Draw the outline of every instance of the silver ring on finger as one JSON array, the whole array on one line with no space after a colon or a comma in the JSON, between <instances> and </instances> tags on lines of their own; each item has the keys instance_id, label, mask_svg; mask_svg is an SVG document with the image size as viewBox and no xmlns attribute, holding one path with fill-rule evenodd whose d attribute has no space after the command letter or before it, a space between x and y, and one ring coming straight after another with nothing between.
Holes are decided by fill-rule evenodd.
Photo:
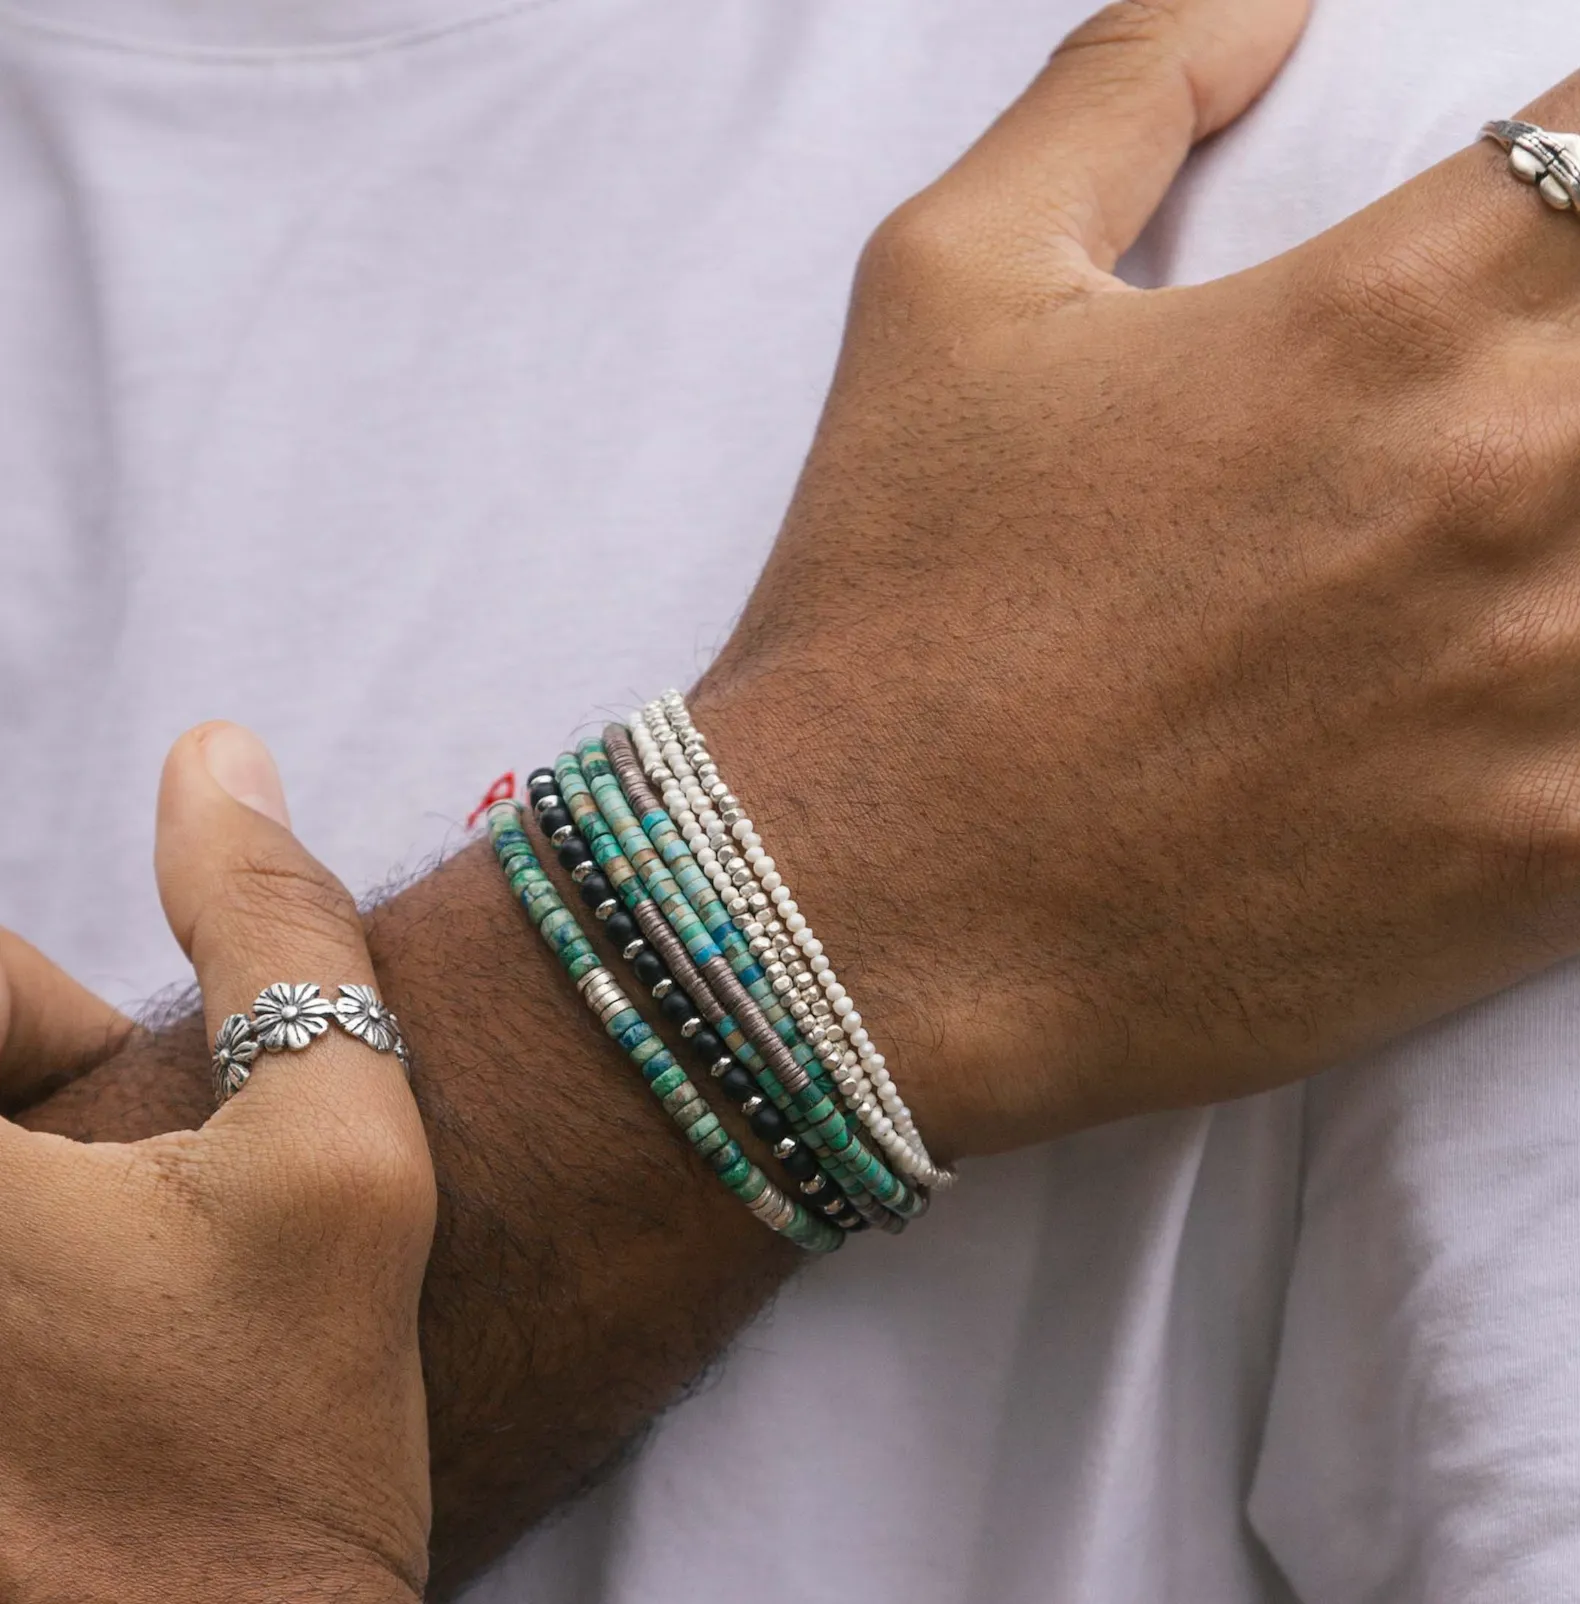
<instances>
[{"instance_id":1,"label":"silver ring on finger","mask_svg":"<svg viewBox=\"0 0 1580 1604\"><path fill-rule=\"evenodd\" d=\"M212 1049L212 1068L216 1101L221 1106L244 1087L261 1052L303 1051L324 1035L332 1023L377 1053L393 1053L409 1080L411 1059L395 1016L380 1000L371 986L340 984L335 1001L324 998L317 983L278 982L265 987L255 1000L251 1014L230 1014L217 1030Z\"/></svg>"},{"instance_id":2,"label":"silver ring on finger","mask_svg":"<svg viewBox=\"0 0 1580 1604\"><path fill-rule=\"evenodd\" d=\"M1480 137L1494 141L1508 152L1510 169L1521 181L1535 186L1545 202L1554 209L1580 211L1580 134L1550 132L1530 123L1514 120L1494 120L1484 125Z\"/></svg>"}]
</instances>

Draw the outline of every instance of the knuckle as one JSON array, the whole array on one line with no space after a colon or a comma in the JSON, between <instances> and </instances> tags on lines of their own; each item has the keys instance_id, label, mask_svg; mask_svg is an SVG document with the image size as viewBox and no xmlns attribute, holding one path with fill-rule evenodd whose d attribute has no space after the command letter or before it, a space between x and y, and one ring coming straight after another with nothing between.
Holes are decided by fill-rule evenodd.
<instances>
[{"instance_id":1,"label":"knuckle","mask_svg":"<svg viewBox=\"0 0 1580 1604\"><path fill-rule=\"evenodd\" d=\"M1580 670L1580 598L1572 587L1540 585L1501 600L1487 608L1473 629L1466 632L1464 649L1472 660L1468 677L1483 696L1490 688L1505 719L1523 711L1539 715L1569 707Z\"/></svg>"},{"instance_id":2,"label":"knuckle","mask_svg":"<svg viewBox=\"0 0 1580 1604\"><path fill-rule=\"evenodd\" d=\"M1541 895L1556 886L1572 886L1580 876L1580 767L1570 758L1554 756L1526 763L1505 781L1494 808L1493 844L1501 878L1517 882L1524 890Z\"/></svg>"},{"instance_id":3,"label":"knuckle","mask_svg":"<svg viewBox=\"0 0 1580 1604\"><path fill-rule=\"evenodd\" d=\"M235 866L227 882L223 900L205 913L194 935L194 951L210 942L230 943L241 933L263 927L285 941L310 947L337 946L362 940L362 924L355 902L340 881L305 853L261 848Z\"/></svg>"},{"instance_id":4,"label":"knuckle","mask_svg":"<svg viewBox=\"0 0 1580 1604\"><path fill-rule=\"evenodd\" d=\"M947 300L967 292L976 279L980 234L979 224L961 205L934 191L927 191L903 203L877 227L862 253L856 279L858 303L878 299L885 301Z\"/></svg>"},{"instance_id":5,"label":"knuckle","mask_svg":"<svg viewBox=\"0 0 1580 1604\"><path fill-rule=\"evenodd\" d=\"M1402 362L1435 367L1467 350L1475 321L1457 278L1451 254L1429 234L1414 232L1378 248L1333 254L1307 289L1320 322L1346 355L1383 358L1395 366Z\"/></svg>"},{"instance_id":6,"label":"knuckle","mask_svg":"<svg viewBox=\"0 0 1580 1604\"><path fill-rule=\"evenodd\" d=\"M1576 626L1574 598L1563 591L1547 595L1540 594L1492 610L1483 629L1483 649L1494 664L1543 671L1572 667L1576 656Z\"/></svg>"},{"instance_id":7,"label":"knuckle","mask_svg":"<svg viewBox=\"0 0 1580 1604\"><path fill-rule=\"evenodd\" d=\"M1067 54L1095 49L1105 51L1122 47L1127 53L1139 46L1154 48L1171 45L1177 34L1178 20L1174 7L1159 0L1113 0L1074 29L1059 47L1060 53Z\"/></svg>"}]
</instances>

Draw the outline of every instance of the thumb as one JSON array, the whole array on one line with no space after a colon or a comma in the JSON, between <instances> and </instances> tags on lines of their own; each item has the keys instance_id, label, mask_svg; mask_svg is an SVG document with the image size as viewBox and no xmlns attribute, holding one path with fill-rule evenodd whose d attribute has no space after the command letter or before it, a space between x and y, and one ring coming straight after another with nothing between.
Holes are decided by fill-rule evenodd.
<instances>
[{"instance_id":1,"label":"thumb","mask_svg":"<svg viewBox=\"0 0 1580 1604\"><path fill-rule=\"evenodd\" d=\"M211 722L182 736L168 756L159 792L155 871L170 928L193 962L202 990L210 1040L233 1015L253 1015L260 1041L244 1041L237 1073L246 1088L207 1128L269 1124L275 1158L283 1148L320 1165L328 1142L345 1155L426 1163L426 1141L390 1035L370 1027L366 1009L351 1011L344 1029L332 1011L343 986L374 988L375 976L356 906L340 882L308 854L290 831L278 773L262 741L238 725ZM260 996L276 985L317 989Z\"/></svg>"},{"instance_id":2,"label":"thumb","mask_svg":"<svg viewBox=\"0 0 1580 1604\"><path fill-rule=\"evenodd\" d=\"M1244 112L1278 72L1304 25L1311 0L1118 0L1087 21L1066 39L1028 90L934 188L944 191L958 185L989 197L1011 239L1025 240L1029 222L1047 243L1072 247L1104 274L1110 271L1156 210L1193 145L1227 125Z\"/></svg>"}]
</instances>

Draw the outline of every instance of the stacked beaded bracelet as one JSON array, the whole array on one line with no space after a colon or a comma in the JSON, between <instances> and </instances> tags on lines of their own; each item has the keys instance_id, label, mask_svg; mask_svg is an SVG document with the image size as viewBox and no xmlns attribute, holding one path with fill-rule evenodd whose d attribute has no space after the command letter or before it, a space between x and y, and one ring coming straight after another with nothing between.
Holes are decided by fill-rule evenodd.
<instances>
[{"instance_id":1,"label":"stacked beaded bracelet","mask_svg":"<svg viewBox=\"0 0 1580 1604\"><path fill-rule=\"evenodd\" d=\"M516 802L499 802L490 807L486 818L493 848L514 894L583 996L590 1011L641 1072L646 1083L701 1158L709 1164L724 1185L763 1223L809 1251L832 1251L844 1241L844 1231L785 1196L742 1152L600 959L542 867L524 832L522 809ZM583 884L596 867L590 859L576 859Z\"/></svg>"},{"instance_id":2,"label":"stacked beaded bracelet","mask_svg":"<svg viewBox=\"0 0 1580 1604\"><path fill-rule=\"evenodd\" d=\"M923 1206L926 1199L899 1183L857 1143L826 1086L813 1085L804 1065L817 1068L717 900L700 916L633 813L620 779L630 782L633 797L647 789L621 729L606 730L610 754L596 741L585 742L577 756L563 755L555 769L567 801L586 826L596 861L657 942L660 928L681 939L716 1007L721 995L751 1035L748 1043L731 1037L746 1063L758 1073L763 1088L865 1220L892 1231ZM697 887L702 879L655 800L642 802L652 829L667 828L679 875ZM584 898L591 906L606 894L583 863L565 865L581 878ZM712 917L712 927L730 945L740 978L723 959L702 920ZM780 1156L794 1160L794 1143L786 1138L777 1149ZM721 1009L711 1015L725 1032L730 1025ZM588 789L597 794L597 810L589 811ZM801 1189L809 1194L816 1182L806 1182ZM618 780L611 754L621 769Z\"/></svg>"},{"instance_id":3,"label":"stacked beaded bracelet","mask_svg":"<svg viewBox=\"0 0 1580 1604\"><path fill-rule=\"evenodd\" d=\"M861 1019L738 801L724 783L683 702L673 691L634 717L528 778L532 813L579 893L659 1011L772 1151L793 1191L781 1192L741 1151L592 947L530 848L519 804L498 802L487 813L492 844L513 891L610 1036L622 1046L698 1153L763 1222L812 1251L828 1251L865 1223L895 1232L926 1208L929 1188L952 1182L953 1173L933 1163Z\"/></svg>"},{"instance_id":4,"label":"stacked beaded bracelet","mask_svg":"<svg viewBox=\"0 0 1580 1604\"><path fill-rule=\"evenodd\" d=\"M776 991L791 1000L790 1010L844 1099L896 1167L920 1185L935 1189L950 1184L955 1176L932 1159L861 1017L741 804L725 784L679 692L671 691L634 715L629 730L646 775L660 791L665 808L755 954L773 958L764 966Z\"/></svg>"},{"instance_id":5,"label":"stacked beaded bracelet","mask_svg":"<svg viewBox=\"0 0 1580 1604\"><path fill-rule=\"evenodd\" d=\"M790 1183L838 1226L851 1230L864 1224L842 1192L822 1171L813 1153L791 1134L791 1124L766 1097L748 1065L750 1050L731 1016L720 1006L642 885L600 816L575 758L562 758L562 775L542 769L529 776L528 797L540 828L575 881L582 901L592 910L623 959L700 1062L741 1109L755 1135L771 1146Z\"/></svg>"},{"instance_id":6,"label":"stacked beaded bracelet","mask_svg":"<svg viewBox=\"0 0 1580 1604\"><path fill-rule=\"evenodd\" d=\"M864 1219L892 1231L926 1208L927 1196L899 1179L867 1148L839 1106L833 1088L784 1003L646 781L624 729L611 725L604 734L607 757L595 742L584 745L581 756L605 816L663 910L715 993L741 1018L752 1042L780 1082L789 1112Z\"/></svg>"}]
</instances>

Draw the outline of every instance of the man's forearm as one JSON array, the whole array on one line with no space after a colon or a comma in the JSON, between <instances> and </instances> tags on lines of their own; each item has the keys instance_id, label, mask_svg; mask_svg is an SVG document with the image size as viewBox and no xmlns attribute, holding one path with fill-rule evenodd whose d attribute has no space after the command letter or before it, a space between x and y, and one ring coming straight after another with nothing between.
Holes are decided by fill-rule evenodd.
<instances>
[{"instance_id":1,"label":"man's forearm","mask_svg":"<svg viewBox=\"0 0 1580 1604\"><path fill-rule=\"evenodd\" d=\"M584 1010L577 996L512 902L487 847L479 843L377 910L368 926L384 994L398 1013L417 1057L414 1083L430 1136L440 1190L439 1227L424 1300L423 1337L431 1422L434 1489L433 1596L444 1597L541 1515L593 1477L708 1361L794 1267L797 1253L767 1232L702 1169ZM82 1139L125 1140L201 1123L213 1108L201 1021L195 1018L141 1038L112 1061L33 1112L27 1123Z\"/></svg>"}]
</instances>

